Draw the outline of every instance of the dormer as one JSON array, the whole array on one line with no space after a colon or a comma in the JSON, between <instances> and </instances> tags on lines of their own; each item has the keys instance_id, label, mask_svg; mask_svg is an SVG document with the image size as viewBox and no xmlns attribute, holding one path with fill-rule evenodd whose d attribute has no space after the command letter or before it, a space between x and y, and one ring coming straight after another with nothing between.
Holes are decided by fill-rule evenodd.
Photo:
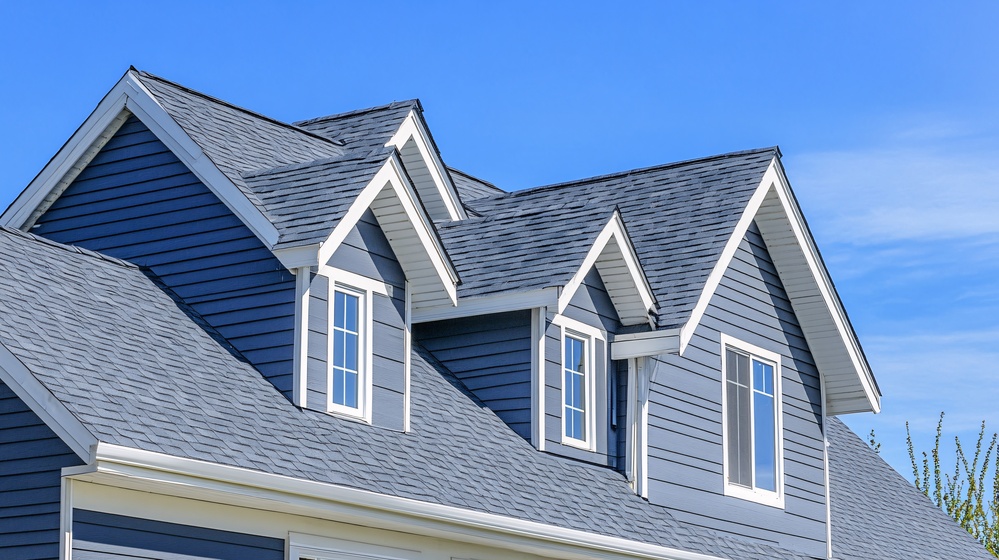
<instances>
[{"instance_id":1,"label":"dormer","mask_svg":"<svg viewBox=\"0 0 999 560\"><path fill-rule=\"evenodd\" d=\"M353 149L339 141L234 106L132 68L123 76L71 139L1 217L2 224L118 257L142 266L191 310L236 355L255 366L281 393L300 406L401 430L407 429L410 309L455 305L458 276L444 250L401 152L383 136L365 149ZM436 153L416 108L409 108L392 132L409 131L398 139L432 160ZM447 173L429 174L423 187L448 191ZM460 208L456 197L443 207Z\"/></svg>"},{"instance_id":2,"label":"dormer","mask_svg":"<svg viewBox=\"0 0 999 560\"><path fill-rule=\"evenodd\" d=\"M478 397L522 436L541 450L624 470L628 412L625 399L628 383L627 363L612 362L610 344L619 331L651 331L657 306L619 212L578 206L542 212L516 213L469 221L440 228L446 247L464 263L475 262L475 268L464 272L456 308L425 308L414 313L417 339L463 381ZM530 224L558 220L563 212L580 215L578 236L560 245L562 251L551 251L558 240L541 235Z\"/></svg>"}]
</instances>

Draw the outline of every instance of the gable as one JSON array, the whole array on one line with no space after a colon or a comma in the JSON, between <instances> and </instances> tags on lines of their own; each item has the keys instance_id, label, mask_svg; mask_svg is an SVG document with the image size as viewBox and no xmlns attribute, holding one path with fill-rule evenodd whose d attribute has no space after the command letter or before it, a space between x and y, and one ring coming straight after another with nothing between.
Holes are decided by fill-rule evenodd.
<instances>
[{"instance_id":1,"label":"gable","mask_svg":"<svg viewBox=\"0 0 999 560\"><path fill-rule=\"evenodd\" d=\"M80 246L147 267L160 281L200 315L283 393L291 395L295 286L293 277L243 222L178 159L139 119L131 115L66 189L35 222L33 232L59 242Z\"/></svg>"}]
</instances>

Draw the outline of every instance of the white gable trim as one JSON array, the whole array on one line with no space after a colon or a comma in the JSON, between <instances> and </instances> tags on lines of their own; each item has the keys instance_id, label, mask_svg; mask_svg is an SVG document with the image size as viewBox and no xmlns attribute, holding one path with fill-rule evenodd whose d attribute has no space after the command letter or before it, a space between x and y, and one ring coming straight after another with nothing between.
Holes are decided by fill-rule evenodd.
<instances>
[{"instance_id":1,"label":"white gable trim","mask_svg":"<svg viewBox=\"0 0 999 560\"><path fill-rule=\"evenodd\" d=\"M685 351L713 296L752 222L759 217L761 230L779 273L782 267L778 253L768 240L770 223L777 215L785 220L787 224L774 224L774 233L779 228L790 229L794 247L803 257L809 277L782 278L821 373L825 377L828 373L817 355L819 350L840 356L838 360L850 365L852 376L840 395L831 390L827 395L829 414L837 414L880 410L880 397L870 368L863 356L859 343L849 325L848 319L791 191L778 159L774 158L749 202L709 276L691 315L680 334L680 354ZM836 340L818 341L810 336L806 316L797 305L796 293L806 289L817 291L820 301L810 303L817 306L837 335ZM831 365L832 359L825 364Z\"/></svg>"},{"instance_id":2,"label":"white gable trim","mask_svg":"<svg viewBox=\"0 0 999 560\"><path fill-rule=\"evenodd\" d=\"M356 198L329 236L318 248L315 265L325 265L363 215L386 189L391 190L397 198L435 273L441 288L451 305L457 305L456 287L458 276L447 257L434 228L419 203L412 185L404 177L401 165L396 156L391 156ZM405 255L398 250L398 241L389 236L389 240L408 278L413 271L406 269Z\"/></svg>"},{"instance_id":3,"label":"white gable trim","mask_svg":"<svg viewBox=\"0 0 999 560\"><path fill-rule=\"evenodd\" d=\"M369 527L394 528L404 527L408 532L500 547L546 556L587 559L619 558L623 559L654 558L666 560L722 560L717 557L494 514L377 493L370 491L299 479L257 471L108 444L100 443L95 450L95 472L77 475L77 480L261 509L337 520Z\"/></svg>"},{"instance_id":4,"label":"white gable trim","mask_svg":"<svg viewBox=\"0 0 999 560\"><path fill-rule=\"evenodd\" d=\"M71 413L68 408L45 387L27 368L21 361L2 344L0 344L0 379L68 446L84 461L90 462L92 451L98 442L97 438Z\"/></svg>"},{"instance_id":5,"label":"white gable trim","mask_svg":"<svg viewBox=\"0 0 999 560\"><path fill-rule=\"evenodd\" d=\"M651 288L641 267L636 253L626 232L619 212L615 211L607 224L597 237L576 273L563 288L558 300L558 314L563 313L591 268L596 266L618 313L619 318L624 325L652 324L650 314L656 312L655 301ZM616 245L619 255L613 259L623 265L626 272L624 283L613 282L605 274L610 268L605 252L613 241ZM622 303L627 298L636 296L640 299L642 308L640 312L636 310L629 313Z\"/></svg>"},{"instance_id":6,"label":"white gable trim","mask_svg":"<svg viewBox=\"0 0 999 560\"><path fill-rule=\"evenodd\" d=\"M110 91L84 123L7 210L0 217L0 224L25 230L30 229L34 222L96 154L103 145L117 130L114 124L124 122L124 110L134 114L162 142L270 249L277 242L278 233L276 228L231 180L223 174L190 136L172 118L140 81L137 73L130 70Z\"/></svg>"},{"instance_id":7,"label":"white gable trim","mask_svg":"<svg viewBox=\"0 0 999 560\"><path fill-rule=\"evenodd\" d=\"M525 310L540 307L554 307L557 303L557 288L544 288L525 292L504 292L491 295L461 299L457 306L446 305L415 309L413 313L413 323L421 323L447 319L451 319L511 311Z\"/></svg>"},{"instance_id":8,"label":"white gable trim","mask_svg":"<svg viewBox=\"0 0 999 560\"><path fill-rule=\"evenodd\" d=\"M432 148L430 137L422 118L413 110L409 114L396 132L385 146L394 147L401 152L408 141L412 139L422 155L431 178L448 213L448 219L452 221L465 219L467 216L461 204L456 190L436 150Z\"/></svg>"}]
</instances>

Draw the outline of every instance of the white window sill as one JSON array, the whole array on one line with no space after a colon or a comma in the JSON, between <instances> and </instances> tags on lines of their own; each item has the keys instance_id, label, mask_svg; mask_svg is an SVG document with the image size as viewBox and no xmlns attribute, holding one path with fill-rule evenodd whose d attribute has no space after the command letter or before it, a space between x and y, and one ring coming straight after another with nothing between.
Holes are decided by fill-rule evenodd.
<instances>
[{"instance_id":1,"label":"white window sill","mask_svg":"<svg viewBox=\"0 0 999 560\"><path fill-rule=\"evenodd\" d=\"M724 495L758 503L765 506L783 509L785 508L783 493L759 489L749 488L729 483L725 483Z\"/></svg>"}]
</instances>

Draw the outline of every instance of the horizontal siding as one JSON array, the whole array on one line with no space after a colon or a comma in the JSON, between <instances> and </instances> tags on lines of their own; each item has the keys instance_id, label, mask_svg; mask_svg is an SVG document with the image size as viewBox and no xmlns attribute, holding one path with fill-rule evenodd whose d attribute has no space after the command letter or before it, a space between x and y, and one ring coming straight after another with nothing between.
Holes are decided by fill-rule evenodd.
<instances>
[{"instance_id":1,"label":"horizontal siding","mask_svg":"<svg viewBox=\"0 0 999 560\"><path fill-rule=\"evenodd\" d=\"M611 387L616 383L616 367L610 360L606 342L596 340L595 400L594 420L596 424L596 451L592 452L561 444L563 428L562 363L561 327L550 323L551 315L546 330L545 414L546 451L580 460L623 469L625 464L619 461L619 430L624 431L624 423L614 427L611 420L612 398L617 392ZM612 334L620 328L615 309L595 267L589 271L562 314L567 317Z\"/></svg>"},{"instance_id":2,"label":"horizontal siding","mask_svg":"<svg viewBox=\"0 0 999 560\"><path fill-rule=\"evenodd\" d=\"M400 431L405 428L405 296L406 278L373 213L369 210L363 216L330 258L328 265L392 285L391 297L372 293L372 405L372 424ZM308 359L308 408L326 412L328 401L328 315L329 279L321 275L314 275L310 290Z\"/></svg>"},{"instance_id":3,"label":"horizontal siding","mask_svg":"<svg viewBox=\"0 0 999 560\"><path fill-rule=\"evenodd\" d=\"M0 558L35 559L57 559L59 555L59 536L61 491L60 487L61 469L83 463L56 435L8 386L0 381Z\"/></svg>"},{"instance_id":4,"label":"horizontal siding","mask_svg":"<svg viewBox=\"0 0 999 560\"><path fill-rule=\"evenodd\" d=\"M157 521L78 509L73 511L73 560L94 560L98 559L129 560L191 559L206 560L284 560L285 540L233 532Z\"/></svg>"},{"instance_id":5,"label":"horizontal siding","mask_svg":"<svg viewBox=\"0 0 999 560\"><path fill-rule=\"evenodd\" d=\"M652 388L649 409L649 454L650 500L668 507L680 521L794 548L818 557L825 553L825 504L819 378L805 339L755 224L746 236L724 276L683 356L664 356ZM721 400L721 333L781 354L785 488L785 510L724 496Z\"/></svg>"},{"instance_id":6,"label":"horizontal siding","mask_svg":"<svg viewBox=\"0 0 999 560\"><path fill-rule=\"evenodd\" d=\"M115 256L148 268L210 324L285 395L291 397L294 330L295 279L249 229L133 115L86 168L39 219L33 233Z\"/></svg>"},{"instance_id":7,"label":"horizontal siding","mask_svg":"<svg viewBox=\"0 0 999 560\"><path fill-rule=\"evenodd\" d=\"M478 397L519 435L529 440L531 436L531 311L511 312L421 324L414 327L415 339L426 348L464 383L466 387Z\"/></svg>"}]
</instances>

